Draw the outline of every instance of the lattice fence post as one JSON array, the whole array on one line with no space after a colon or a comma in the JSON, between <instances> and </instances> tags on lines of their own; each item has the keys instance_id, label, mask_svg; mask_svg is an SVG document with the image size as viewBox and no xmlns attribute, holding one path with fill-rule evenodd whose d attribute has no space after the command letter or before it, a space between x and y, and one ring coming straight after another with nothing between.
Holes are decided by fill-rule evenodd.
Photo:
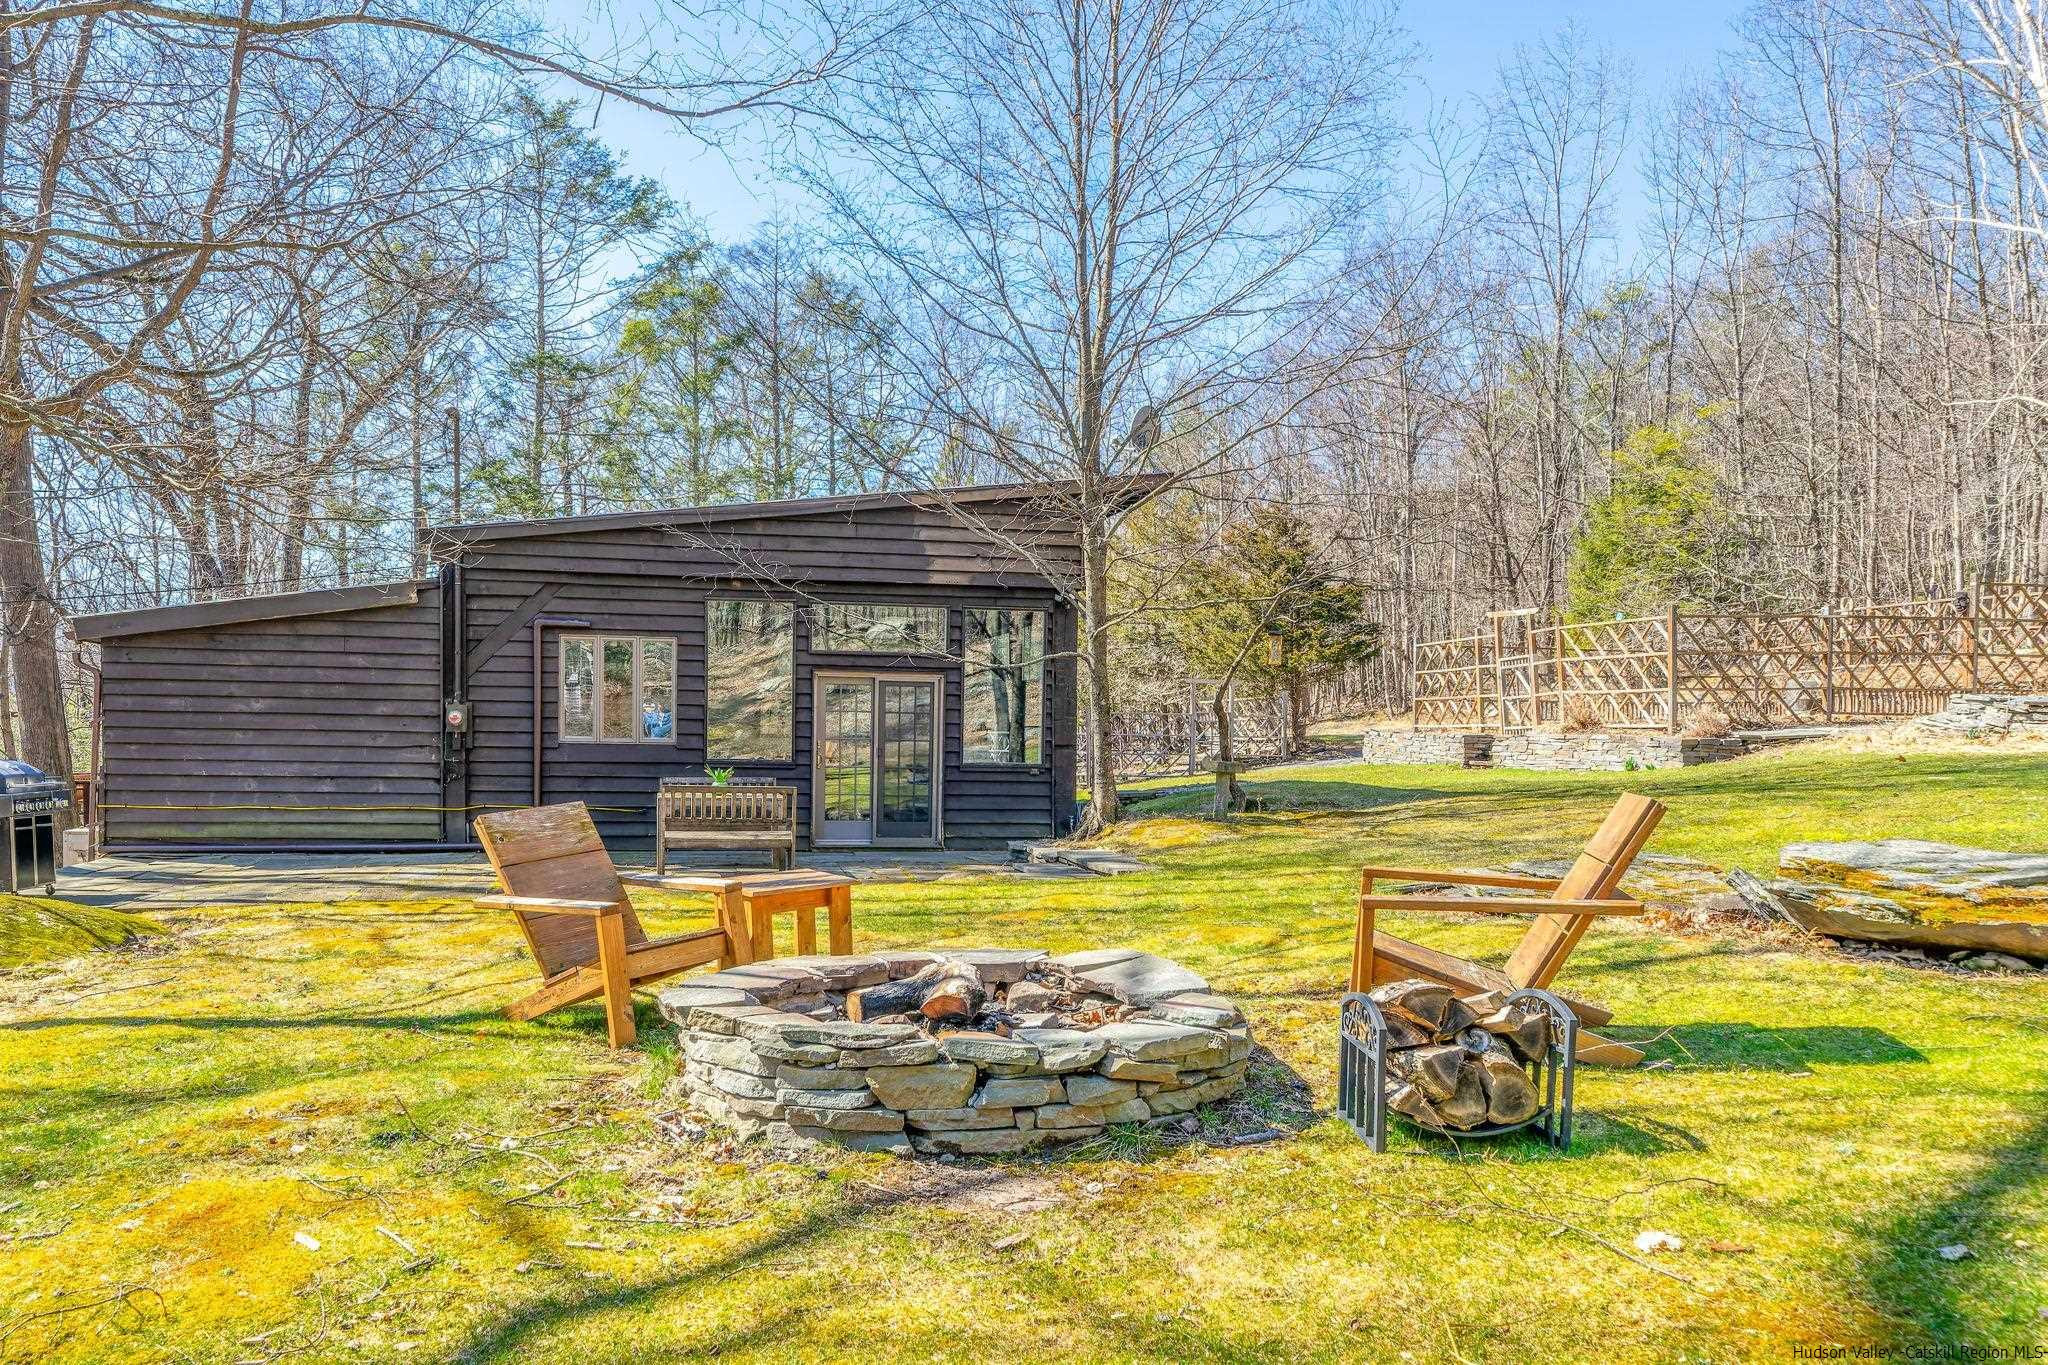
<instances>
[{"instance_id":1,"label":"lattice fence post","mask_svg":"<svg viewBox=\"0 0 2048 1365\"><path fill-rule=\"evenodd\" d=\"M1980 686L1980 647L1978 631L1978 619L1981 611L1975 604L1981 597L1981 586L1977 592L1963 599L1964 610L1962 621L1965 634L1965 652L1966 674L1970 692L1978 691Z\"/></svg>"},{"instance_id":2,"label":"lattice fence post","mask_svg":"<svg viewBox=\"0 0 2048 1365\"><path fill-rule=\"evenodd\" d=\"M1507 731L1506 697L1502 665L1503 647L1503 633L1500 615L1494 614L1491 618L1492 657L1494 684L1493 692L1499 728L1503 731ZM1483 699L1480 710L1483 724L1485 709Z\"/></svg>"},{"instance_id":3,"label":"lattice fence post","mask_svg":"<svg viewBox=\"0 0 2048 1365\"><path fill-rule=\"evenodd\" d=\"M1824 610L1822 614L1823 632L1822 702L1824 723L1830 725L1834 724L1835 704L1836 644L1835 639L1835 619L1831 610Z\"/></svg>"},{"instance_id":4,"label":"lattice fence post","mask_svg":"<svg viewBox=\"0 0 2048 1365\"><path fill-rule=\"evenodd\" d=\"M1565 673L1564 650L1564 625L1561 613L1552 626L1554 663L1552 681L1553 720L1561 726L1564 718Z\"/></svg>"},{"instance_id":5,"label":"lattice fence post","mask_svg":"<svg viewBox=\"0 0 2048 1365\"><path fill-rule=\"evenodd\" d=\"M1679 611L1674 603L1667 607L1666 622L1666 711L1667 731L1675 734L1679 728L1677 652L1678 646Z\"/></svg>"}]
</instances>

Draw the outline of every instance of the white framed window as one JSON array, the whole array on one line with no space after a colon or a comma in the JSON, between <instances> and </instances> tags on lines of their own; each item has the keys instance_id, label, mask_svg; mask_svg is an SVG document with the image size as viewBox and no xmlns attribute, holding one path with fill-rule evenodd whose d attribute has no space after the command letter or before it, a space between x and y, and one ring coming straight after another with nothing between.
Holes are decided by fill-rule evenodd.
<instances>
[{"instance_id":1,"label":"white framed window","mask_svg":"<svg viewBox=\"0 0 2048 1365\"><path fill-rule=\"evenodd\" d=\"M811 651L834 653L945 654L947 646L947 607L928 605L880 603L822 603L810 612Z\"/></svg>"},{"instance_id":2,"label":"white framed window","mask_svg":"<svg viewBox=\"0 0 2048 1365\"><path fill-rule=\"evenodd\" d=\"M558 735L565 742L671 742L675 731L675 642L669 638L578 634L559 637L558 700Z\"/></svg>"}]
</instances>

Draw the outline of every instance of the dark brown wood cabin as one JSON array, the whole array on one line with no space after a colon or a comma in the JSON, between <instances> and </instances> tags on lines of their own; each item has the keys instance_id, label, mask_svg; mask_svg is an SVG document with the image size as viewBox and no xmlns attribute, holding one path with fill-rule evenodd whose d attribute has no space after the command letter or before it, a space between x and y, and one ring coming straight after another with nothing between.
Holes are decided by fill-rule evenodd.
<instances>
[{"instance_id":1,"label":"dark brown wood cabin","mask_svg":"<svg viewBox=\"0 0 2048 1365\"><path fill-rule=\"evenodd\" d=\"M1003 485L926 494L888 493L434 528L435 575L410 581L79 617L76 634L101 646L100 835L109 851L221 848L404 848L470 844L475 813L535 803L587 801L608 841L647 847L657 780L720 768L799 789L799 840L810 846L975 847L1066 832L1074 817L1076 782L1076 613L1057 585L1076 581L1076 536L1055 489Z\"/></svg>"}]
</instances>

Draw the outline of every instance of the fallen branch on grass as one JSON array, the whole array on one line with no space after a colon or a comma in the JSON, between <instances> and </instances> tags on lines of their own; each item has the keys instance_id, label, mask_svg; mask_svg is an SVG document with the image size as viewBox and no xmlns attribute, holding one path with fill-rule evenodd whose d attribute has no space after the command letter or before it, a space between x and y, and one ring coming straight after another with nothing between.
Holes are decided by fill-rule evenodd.
<instances>
[{"instance_id":1,"label":"fallen branch on grass","mask_svg":"<svg viewBox=\"0 0 2048 1365\"><path fill-rule=\"evenodd\" d=\"M118 1303L141 1315L141 1310L133 1306L132 1299L145 1296L154 1300L160 1315L166 1311L162 1294L152 1286L135 1283L118 1285L106 1295L85 1302L32 1312L17 1318L0 1332L0 1347L4 1345L20 1329L34 1322L90 1310Z\"/></svg>"}]
</instances>

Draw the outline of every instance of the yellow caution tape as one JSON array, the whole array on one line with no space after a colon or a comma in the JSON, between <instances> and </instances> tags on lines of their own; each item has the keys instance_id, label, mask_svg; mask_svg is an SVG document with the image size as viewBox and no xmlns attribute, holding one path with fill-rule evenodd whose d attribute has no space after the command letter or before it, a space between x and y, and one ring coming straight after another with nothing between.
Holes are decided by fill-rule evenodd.
<instances>
[{"instance_id":1,"label":"yellow caution tape","mask_svg":"<svg viewBox=\"0 0 2048 1365\"><path fill-rule=\"evenodd\" d=\"M186 805L101 802L99 809L190 812L235 811L239 810L260 811L331 812L372 811L422 813L465 813L469 811L527 809L525 804L488 803L459 806L417 805L311 805L289 804ZM634 807L588 806L591 810L621 813L628 813L651 810L651 805Z\"/></svg>"}]
</instances>

